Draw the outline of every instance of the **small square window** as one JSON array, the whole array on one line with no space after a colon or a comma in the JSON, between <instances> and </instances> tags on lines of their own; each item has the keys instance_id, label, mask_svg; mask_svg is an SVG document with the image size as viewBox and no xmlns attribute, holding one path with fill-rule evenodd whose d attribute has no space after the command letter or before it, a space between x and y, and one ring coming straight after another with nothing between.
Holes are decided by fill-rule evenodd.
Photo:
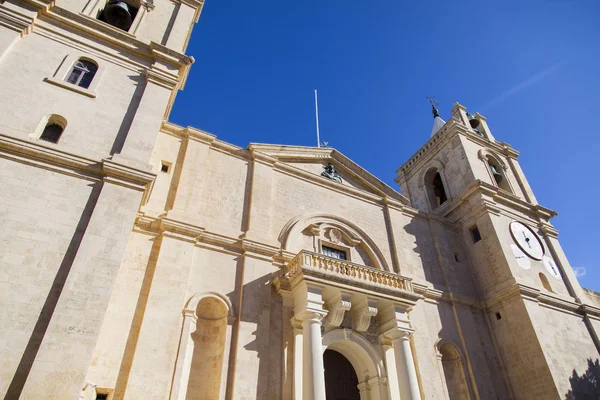
<instances>
[{"instance_id":1,"label":"small square window","mask_svg":"<svg viewBox=\"0 0 600 400\"><path fill-rule=\"evenodd\" d=\"M481 236L477 226L475 226L470 229L471 236L474 244L480 241L481 240Z\"/></svg>"},{"instance_id":2,"label":"small square window","mask_svg":"<svg viewBox=\"0 0 600 400\"><path fill-rule=\"evenodd\" d=\"M108 400L108 394L104 393L100 393L96 394L96 400Z\"/></svg>"},{"instance_id":3,"label":"small square window","mask_svg":"<svg viewBox=\"0 0 600 400\"><path fill-rule=\"evenodd\" d=\"M160 172L168 173L171 172L171 163L166 161L163 161L160 165Z\"/></svg>"}]
</instances>

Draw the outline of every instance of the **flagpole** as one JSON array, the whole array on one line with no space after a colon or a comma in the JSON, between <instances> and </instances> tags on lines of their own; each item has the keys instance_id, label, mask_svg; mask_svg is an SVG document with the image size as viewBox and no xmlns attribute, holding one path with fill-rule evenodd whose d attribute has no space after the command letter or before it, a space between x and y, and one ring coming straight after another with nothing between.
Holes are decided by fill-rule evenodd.
<instances>
[{"instance_id":1,"label":"flagpole","mask_svg":"<svg viewBox=\"0 0 600 400\"><path fill-rule=\"evenodd\" d=\"M317 142L317 147L320 148L320 141L319 122L318 103L317 89L314 90L315 102L316 124Z\"/></svg>"}]
</instances>

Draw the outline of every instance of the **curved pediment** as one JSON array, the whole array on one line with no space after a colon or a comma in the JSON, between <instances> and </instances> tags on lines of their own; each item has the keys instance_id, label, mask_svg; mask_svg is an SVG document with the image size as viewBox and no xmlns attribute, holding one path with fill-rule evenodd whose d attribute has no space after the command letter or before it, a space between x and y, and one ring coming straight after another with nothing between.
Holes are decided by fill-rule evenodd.
<instances>
[{"instance_id":1,"label":"curved pediment","mask_svg":"<svg viewBox=\"0 0 600 400\"><path fill-rule=\"evenodd\" d=\"M280 234L279 239L282 245L282 249L292 253L296 253L305 250L322 253L323 246L334 248L346 252L349 261L359 264L384 270L391 271L383 254L372 239L361 229L353 223L341 217L325 213L314 213L293 218L285 225Z\"/></svg>"}]
</instances>

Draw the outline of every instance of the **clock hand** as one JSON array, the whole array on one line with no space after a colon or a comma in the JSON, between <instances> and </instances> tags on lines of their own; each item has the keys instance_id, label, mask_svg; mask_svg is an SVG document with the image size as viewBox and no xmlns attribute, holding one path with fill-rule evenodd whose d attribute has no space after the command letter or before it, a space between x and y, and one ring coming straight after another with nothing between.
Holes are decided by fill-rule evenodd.
<instances>
[{"instance_id":1,"label":"clock hand","mask_svg":"<svg viewBox=\"0 0 600 400\"><path fill-rule=\"evenodd\" d=\"M525 240L529 247L530 249L531 247L530 240L525 233L525 232L522 231L523 236Z\"/></svg>"}]
</instances>

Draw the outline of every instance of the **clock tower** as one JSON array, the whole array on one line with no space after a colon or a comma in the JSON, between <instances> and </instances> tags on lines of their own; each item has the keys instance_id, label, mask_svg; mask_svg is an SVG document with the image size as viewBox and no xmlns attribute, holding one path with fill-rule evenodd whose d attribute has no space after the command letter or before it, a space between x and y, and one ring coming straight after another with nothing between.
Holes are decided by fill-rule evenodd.
<instances>
[{"instance_id":1,"label":"clock tower","mask_svg":"<svg viewBox=\"0 0 600 400\"><path fill-rule=\"evenodd\" d=\"M397 182L416 208L452 225L461 239L474 282L503 366L503 371L515 398L538 399L559 398L569 390L569 379L574 369L584 370L588 358L596 359L600 350L597 333L600 329L599 310L591 305L558 241L558 233L550 221L557 213L539 204L518 162L519 153L508 144L495 140L484 116L477 113L471 115L462 105L455 103L450 121L442 121L434 107L434 126L431 137L397 172Z\"/></svg>"}]
</instances>

